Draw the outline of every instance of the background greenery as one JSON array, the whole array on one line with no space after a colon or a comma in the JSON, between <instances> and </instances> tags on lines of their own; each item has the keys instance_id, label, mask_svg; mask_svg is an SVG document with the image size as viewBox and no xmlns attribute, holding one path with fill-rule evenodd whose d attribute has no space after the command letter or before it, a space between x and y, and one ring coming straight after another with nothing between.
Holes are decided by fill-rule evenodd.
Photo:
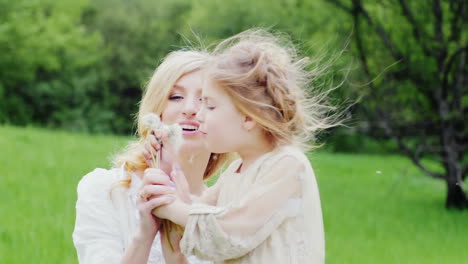
<instances>
[{"instance_id":1,"label":"background greenery","mask_svg":"<svg viewBox=\"0 0 468 264\"><path fill-rule=\"evenodd\" d=\"M292 35L305 55L329 55L324 51L339 52L344 48L346 37L352 32L349 25L340 31L334 30L340 23L336 18L331 24L326 21L333 10L321 8L317 1L307 1L302 8L291 1L247 1L145 0L98 0L94 1L82 0L20 0L16 1L0 0L0 48L3 52L0 61L0 122L19 125L33 124L49 127L59 127L74 131L128 134L132 133L132 114L136 113L142 89L161 59L170 51L186 46L204 47L213 42L254 26L272 27ZM345 55L334 65L338 67L346 61Z\"/></svg>"},{"instance_id":2,"label":"background greenery","mask_svg":"<svg viewBox=\"0 0 468 264\"><path fill-rule=\"evenodd\" d=\"M468 241L468 211L447 211L441 206L444 184L426 177L404 158L392 155L340 154L318 151L309 155L319 183L323 209L326 235L327 263L386 264L413 264L468 263L468 252L466 248ZM11 151L0 152L2 164L0 182L0 198L7 204L0 207L0 263L78 263L71 238L75 217L76 187L80 178L97 167L109 168L109 153L114 153L125 144L130 138L113 136L94 136L39 129L2 126L0 130L0 145Z\"/></svg>"}]
</instances>

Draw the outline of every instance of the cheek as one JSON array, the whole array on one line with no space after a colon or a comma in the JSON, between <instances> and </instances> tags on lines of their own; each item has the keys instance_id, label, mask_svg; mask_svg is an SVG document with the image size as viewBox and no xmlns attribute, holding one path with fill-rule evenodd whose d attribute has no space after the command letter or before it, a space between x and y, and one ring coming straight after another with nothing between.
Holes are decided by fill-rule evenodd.
<instances>
[{"instance_id":1,"label":"cheek","mask_svg":"<svg viewBox=\"0 0 468 264\"><path fill-rule=\"evenodd\" d=\"M217 135L220 131L219 132L221 125L220 126L220 121L216 116L216 114L208 113L205 116L205 124L207 131L210 135Z\"/></svg>"},{"instance_id":2,"label":"cheek","mask_svg":"<svg viewBox=\"0 0 468 264\"><path fill-rule=\"evenodd\" d=\"M171 124L176 123L179 112L180 107L177 107L176 103L169 101L166 106L164 110L161 115L161 120L166 124Z\"/></svg>"},{"instance_id":3,"label":"cheek","mask_svg":"<svg viewBox=\"0 0 468 264\"><path fill-rule=\"evenodd\" d=\"M239 133L239 126L237 125L239 122L238 117L230 114L231 113L225 113L220 111L220 112L209 113L206 117L205 123L206 123L207 132L211 135L213 140L221 141L226 141L226 138L230 138L235 135Z\"/></svg>"}]
</instances>

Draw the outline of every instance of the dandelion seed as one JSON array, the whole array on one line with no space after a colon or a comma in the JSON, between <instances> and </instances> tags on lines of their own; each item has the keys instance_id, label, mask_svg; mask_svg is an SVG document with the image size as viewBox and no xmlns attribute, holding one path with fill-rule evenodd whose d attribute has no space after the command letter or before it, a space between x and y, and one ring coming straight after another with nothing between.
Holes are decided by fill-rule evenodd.
<instances>
[{"instance_id":1,"label":"dandelion seed","mask_svg":"<svg viewBox=\"0 0 468 264\"><path fill-rule=\"evenodd\" d=\"M178 124L174 124L169 126L167 126L163 124L161 131L166 134L169 142L174 149L176 153L178 152L183 142L182 128Z\"/></svg>"},{"instance_id":2,"label":"dandelion seed","mask_svg":"<svg viewBox=\"0 0 468 264\"><path fill-rule=\"evenodd\" d=\"M146 135L152 132L161 132L166 134L169 143L173 148L176 153L180 150L179 149L183 142L182 128L177 124L170 125L166 125L162 123L158 115L151 113L147 113L142 119L143 129Z\"/></svg>"},{"instance_id":3,"label":"dandelion seed","mask_svg":"<svg viewBox=\"0 0 468 264\"><path fill-rule=\"evenodd\" d=\"M158 115L157 115L153 113L148 113L150 114L147 114L142 118L143 130L149 133L152 131L156 131L160 129L163 124L162 123Z\"/></svg>"}]
</instances>

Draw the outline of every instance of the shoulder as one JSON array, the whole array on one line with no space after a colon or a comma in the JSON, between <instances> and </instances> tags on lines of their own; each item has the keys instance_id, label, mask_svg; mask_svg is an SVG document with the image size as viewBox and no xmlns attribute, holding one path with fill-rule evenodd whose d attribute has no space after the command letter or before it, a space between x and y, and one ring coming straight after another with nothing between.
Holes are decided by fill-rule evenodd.
<instances>
[{"instance_id":1,"label":"shoulder","mask_svg":"<svg viewBox=\"0 0 468 264\"><path fill-rule=\"evenodd\" d=\"M273 151L262 163L257 171L258 177L257 179L267 181L273 181L283 179L300 182L309 175L313 175L313 171L307 156L298 148L291 146L283 146Z\"/></svg>"},{"instance_id":2,"label":"shoulder","mask_svg":"<svg viewBox=\"0 0 468 264\"><path fill-rule=\"evenodd\" d=\"M109 196L111 190L118 182L121 178L119 169L110 169L110 170L99 168L97 168L82 177L78 184L77 190L79 198L105 198Z\"/></svg>"},{"instance_id":3,"label":"shoulder","mask_svg":"<svg viewBox=\"0 0 468 264\"><path fill-rule=\"evenodd\" d=\"M300 168L305 169L306 167L310 167L310 163L307 157L299 148L292 146L282 146L273 152L270 157L265 160L264 165L266 167L287 167L291 169L296 169Z\"/></svg>"},{"instance_id":4,"label":"shoulder","mask_svg":"<svg viewBox=\"0 0 468 264\"><path fill-rule=\"evenodd\" d=\"M240 159L235 159L237 160L232 161L223 173L227 173L234 172L238 169L242 162L242 160Z\"/></svg>"}]
</instances>

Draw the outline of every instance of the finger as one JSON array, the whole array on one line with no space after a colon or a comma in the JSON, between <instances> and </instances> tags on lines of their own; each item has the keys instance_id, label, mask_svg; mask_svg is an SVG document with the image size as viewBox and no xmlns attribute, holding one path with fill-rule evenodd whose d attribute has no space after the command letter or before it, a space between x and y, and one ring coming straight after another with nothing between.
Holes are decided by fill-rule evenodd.
<instances>
[{"instance_id":1,"label":"finger","mask_svg":"<svg viewBox=\"0 0 468 264\"><path fill-rule=\"evenodd\" d=\"M160 131L158 131L154 133L154 135L158 142L161 142L163 138L163 133Z\"/></svg>"},{"instance_id":2,"label":"finger","mask_svg":"<svg viewBox=\"0 0 468 264\"><path fill-rule=\"evenodd\" d=\"M157 138L162 145L162 146L168 148L166 147L170 147L170 144L168 140L168 136L166 132L158 132L156 135Z\"/></svg>"},{"instance_id":3,"label":"finger","mask_svg":"<svg viewBox=\"0 0 468 264\"><path fill-rule=\"evenodd\" d=\"M169 186L175 187L175 183L171 181L170 177L165 173L162 170L153 168L149 168L145 170L143 178L143 185L154 184L164 185Z\"/></svg>"},{"instance_id":4,"label":"finger","mask_svg":"<svg viewBox=\"0 0 468 264\"><path fill-rule=\"evenodd\" d=\"M155 197L140 205L140 210L145 211L151 211L155 208L172 203L175 199L175 197L170 195L165 195L163 196Z\"/></svg>"},{"instance_id":5,"label":"finger","mask_svg":"<svg viewBox=\"0 0 468 264\"><path fill-rule=\"evenodd\" d=\"M140 192L141 195L148 198L150 197L164 195L170 194L174 194L176 191L177 190L173 187L161 185L146 185L144 186L143 186Z\"/></svg>"},{"instance_id":6,"label":"finger","mask_svg":"<svg viewBox=\"0 0 468 264\"><path fill-rule=\"evenodd\" d=\"M149 163L149 167L153 168L158 165L156 165L158 161L158 153L159 149L155 149L151 141L153 141L156 139L151 140L151 139L152 138L148 137L144 144L145 154L146 154L145 159L146 163ZM157 147L159 148L159 144Z\"/></svg>"},{"instance_id":7,"label":"finger","mask_svg":"<svg viewBox=\"0 0 468 264\"><path fill-rule=\"evenodd\" d=\"M152 134L147 138L149 139L149 143L154 151L156 151L156 152L160 150L161 146L156 137Z\"/></svg>"},{"instance_id":8,"label":"finger","mask_svg":"<svg viewBox=\"0 0 468 264\"><path fill-rule=\"evenodd\" d=\"M143 149L143 154L145 161L145 162L149 168L153 168L153 166L151 156L149 152L146 148L146 145L144 151Z\"/></svg>"}]
</instances>

